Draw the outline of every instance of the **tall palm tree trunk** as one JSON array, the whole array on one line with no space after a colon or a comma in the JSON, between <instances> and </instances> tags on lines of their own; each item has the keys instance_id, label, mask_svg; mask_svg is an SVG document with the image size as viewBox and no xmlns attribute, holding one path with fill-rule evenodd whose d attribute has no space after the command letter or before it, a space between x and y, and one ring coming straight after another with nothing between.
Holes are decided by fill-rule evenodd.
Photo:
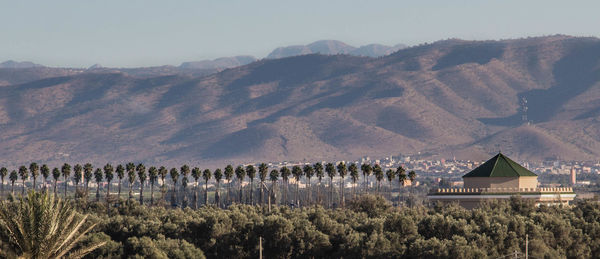
<instances>
[{"instance_id":1,"label":"tall palm tree trunk","mask_svg":"<svg viewBox=\"0 0 600 259\"><path fill-rule=\"evenodd\" d=\"M220 200L219 188L220 186L220 181L218 181L216 182L215 197L215 205L219 208L221 207Z\"/></svg>"},{"instance_id":2,"label":"tall palm tree trunk","mask_svg":"<svg viewBox=\"0 0 600 259\"><path fill-rule=\"evenodd\" d=\"M11 182L11 195L15 196L14 195L14 182L15 181Z\"/></svg>"},{"instance_id":3,"label":"tall palm tree trunk","mask_svg":"<svg viewBox=\"0 0 600 259\"><path fill-rule=\"evenodd\" d=\"M341 196L341 201L340 201L342 209L345 205L345 201L344 190L344 178L341 178L340 187L341 194L340 198Z\"/></svg>"},{"instance_id":4,"label":"tall palm tree trunk","mask_svg":"<svg viewBox=\"0 0 600 259\"><path fill-rule=\"evenodd\" d=\"M240 204L243 203L243 196L242 191L243 193L242 185L242 181L240 181L239 186L239 202Z\"/></svg>"},{"instance_id":5,"label":"tall palm tree trunk","mask_svg":"<svg viewBox=\"0 0 600 259\"><path fill-rule=\"evenodd\" d=\"M25 179L22 179L22 185L23 183L22 188L22 193L24 196L25 192Z\"/></svg>"},{"instance_id":6,"label":"tall palm tree trunk","mask_svg":"<svg viewBox=\"0 0 600 259\"><path fill-rule=\"evenodd\" d=\"M57 193L57 181L55 178L54 183L53 191L55 197Z\"/></svg>"},{"instance_id":7,"label":"tall palm tree trunk","mask_svg":"<svg viewBox=\"0 0 600 259\"><path fill-rule=\"evenodd\" d=\"M198 204L198 195L199 183L197 179L196 181L196 186L195 186L193 199L194 207L195 208L197 209L199 207Z\"/></svg>"},{"instance_id":8,"label":"tall palm tree trunk","mask_svg":"<svg viewBox=\"0 0 600 259\"><path fill-rule=\"evenodd\" d=\"M177 192L176 184L174 183L172 194L171 201L172 206L177 206L177 196L176 192Z\"/></svg>"},{"instance_id":9,"label":"tall palm tree trunk","mask_svg":"<svg viewBox=\"0 0 600 259\"><path fill-rule=\"evenodd\" d=\"M331 176L330 181L330 189L329 204L329 208L332 208L333 206L333 195L334 191L333 186L333 179Z\"/></svg>"},{"instance_id":10,"label":"tall palm tree trunk","mask_svg":"<svg viewBox=\"0 0 600 259\"><path fill-rule=\"evenodd\" d=\"M319 184L317 190L317 199L319 204L322 205L321 189L322 187L322 181L323 180L319 179Z\"/></svg>"},{"instance_id":11,"label":"tall palm tree trunk","mask_svg":"<svg viewBox=\"0 0 600 259\"><path fill-rule=\"evenodd\" d=\"M208 180L206 180L205 183L205 205L208 206Z\"/></svg>"},{"instance_id":12,"label":"tall palm tree trunk","mask_svg":"<svg viewBox=\"0 0 600 259\"><path fill-rule=\"evenodd\" d=\"M129 188L129 196L128 200L132 200L133 198L132 188L133 184L131 183L130 182L128 186Z\"/></svg>"},{"instance_id":13,"label":"tall palm tree trunk","mask_svg":"<svg viewBox=\"0 0 600 259\"><path fill-rule=\"evenodd\" d=\"M260 205L264 205L263 188L264 190L264 181L261 180L260 185L259 199L259 203Z\"/></svg>"},{"instance_id":14,"label":"tall palm tree trunk","mask_svg":"<svg viewBox=\"0 0 600 259\"><path fill-rule=\"evenodd\" d=\"M311 204L311 183L310 178L308 178L307 189L307 199L306 204L309 205Z\"/></svg>"},{"instance_id":15,"label":"tall palm tree trunk","mask_svg":"<svg viewBox=\"0 0 600 259\"><path fill-rule=\"evenodd\" d=\"M300 206L299 195L299 179L297 179L296 184L296 205L299 209Z\"/></svg>"},{"instance_id":16,"label":"tall palm tree trunk","mask_svg":"<svg viewBox=\"0 0 600 259\"><path fill-rule=\"evenodd\" d=\"M144 202L143 196L144 184L142 181L140 184L140 196L139 198L140 204L144 205L143 204L143 200Z\"/></svg>"},{"instance_id":17,"label":"tall palm tree trunk","mask_svg":"<svg viewBox=\"0 0 600 259\"><path fill-rule=\"evenodd\" d=\"M109 202L110 194L110 181L109 183L108 181L107 186L106 198L105 198L108 204L110 201Z\"/></svg>"},{"instance_id":18,"label":"tall palm tree trunk","mask_svg":"<svg viewBox=\"0 0 600 259\"><path fill-rule=\"evenodd\" d=\"M250 192L250 204L253 205L254 205L253 194L253 178L251 179Z\"/></svg>"},{"instance_id":19,"label":"tall palm tree trunk","mask_svg":"<svg viewBox=\"0 0 600 259\"><path fill-rule=\"evenodd\" d=\"M231 204L232 201L231 196L231 180L229 180L228 185L227 195L228 205Z\"/></svg>"},{"instance_id":20,"label":"tall palm tree trunk","mask_svg":"<svg viewBox=\"0 0 600 259\"><path fill-rule=\"evenodd\" d=\"M123 179L119 178L118 185L118 200L120 199L121 193L121 184L122 180Z\"/></svg>"},{"instance_id":21,"label":"tall palm tree trunk","mask_svg":"<svg viewBox=\"0 0 600 259\"><path fill-rule=\"evenodd\" d=\"M150 188L151 186L151 206L154 205L154 182L152 182Z\"/></svg>"},{"instance_id":22,"label":"tall palm tree trunk","mask_svg":"<svg viewBox=\"0 0 600 259\"><path fill-rule=\"evenodd\" d=\"M64 196L66 199L67 195L67 191L68 181L69 180L65 179L64 192Z\"/></svg>"},{"instance_id":23,"label":"tall palm tree trunk","mask_svg":"<svg viewBox=\"0 0 600 259\"><path fill-rule=\"evenodd\" d=\"M98 182L97 187L96 198L96 202L99 202L100 197L100 193L99 188L100 188L100 184Z\"/></svg>"},{"instance_id":24,"label":"tall palm tree trunk","mask_svg":"<svg viewBox=\"0 0 600 259\"><path fill-rule=\"evenodd\" d=\"M35 192L36 189L36 177L33 177L33 188Z\"/></svg>"}]
</instances>

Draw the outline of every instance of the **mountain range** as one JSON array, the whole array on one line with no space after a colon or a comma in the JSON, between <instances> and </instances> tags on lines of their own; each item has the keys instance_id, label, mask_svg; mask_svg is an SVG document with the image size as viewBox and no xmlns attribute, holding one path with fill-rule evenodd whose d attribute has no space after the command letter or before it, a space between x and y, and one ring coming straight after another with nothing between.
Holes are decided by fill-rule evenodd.
<instances>
[{"instance_id":1,"label":"mountain range","mask_svg":"<svg viewBox=\"0 0 600 259\"><path fill-rule=\"evenodd\" d=\"M402 154L425 158L457 158L483 160L499 150L518 160L562 159L567 160L597 160L600 155L600 39L558 35L545 37L492 41L447 40L405 48L379 58L341 54L333 55L311 54L280 58L270 58L231 68L200 72L170 66L129 70L115 69L68 70L52 68L0 69L0 157L7 163L19 164L34 161L48 163L92 161L96 163L138 161L171 165L186 163L220 166L226 163L291 160L296 161L348 160L364 156L378 157ZM341 51L346 48L336 45L329 48Z\"/></svg>"}]
</instances>

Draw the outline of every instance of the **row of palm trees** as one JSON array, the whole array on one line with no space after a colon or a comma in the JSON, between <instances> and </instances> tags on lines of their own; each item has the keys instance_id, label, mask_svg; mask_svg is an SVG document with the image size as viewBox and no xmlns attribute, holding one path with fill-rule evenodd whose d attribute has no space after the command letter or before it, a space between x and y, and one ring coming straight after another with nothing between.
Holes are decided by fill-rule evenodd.
<instances>
[{"instance_id":1,"label":"row of palm trees","mask_svg":"<svg viewBox=\"0 0 600 259\"><path fill-rule=\"evenodd\" d=\"M191 168L187 165L169 169L163 166L159 167L151 166L147 170L144 164L128 163L124 165L118 164L115 169L110 163L100 168L94 168L89 162L83 165L77 164L73 167L66 163L59 168L50 169L46 164L40 166L34 162L27 167L22 165L16 170L10 172L4 167L0 168L1 192L4 196L4 183L7 176L11 184L11 192L14 196L14 184L20 179L22 183L22 195L26 192L26 181L32 180L32 188L36 190L38 177L43 177L43 189L48 189L48 178L52 177L52 186L55 196L57 192L57 184L62 175L64 183L64 197L67 197L68 182L72 179L76 191L82 191L87 195L89 183L93 180L97 182L96 193L96 201L100 201L100 185L106 185L106 200L110 203L110 186L116 176L118 180L118 192L117 197L121 198L121 189L123 178L128 182L129 200L134 200L133 189L134 183L139 183L139 203L144 204L144 185L150 185L150 204L155 205L154 189L160 179L161 200L166 202L165 195L167 191L166 179L169 175L172 183L171 194L171 205L176 206L180 205L184 207L189 206L187 188L189 181L188 175L192 177L196 183L196 188L193 192L192 206L197 207L200 202L198 193L201 179L204 183L204 199L203 204L208 205L209 201L208 181L212 179L216 183L213 202L218 206L228 205L235 202L240 203L257 204L254 197L255 191L259 194L258 203L263 205L267 202L276 201L277 182L282 181L281 192L283 196L280 203L284 205L300 206L304 205L319 204L331 207L346 205L345 187L346 177L349 176L352 184L352 198L356 197L360 175L358 166L354 163L320 163L292 166L291 169L285 166L270 170L267 164L239 166L235 168L231 165L227 165L223 170L217 168L214 172L209 169ZM384 171L378 164L372 165L365 163L359 166L363 179L363 193L369 192L369 178L372 174L377 182L375 193L380 194L382 181L387 179L390 192L396 178L402 188L409 179L413 183L417 175L413 170L407 173L403 167ZM295 181L295 197L292 202L288 196L290 179ZM226 199L222 200L220 189L221 182L227 182L227 194ZM305 197L300 197L300 190L299 185L303 177L306 182ZM339 177L339 198L335 198L334 177ZM311 185L313 177L317 179L316 198L311 197L314 191ZM328 193L323 192L324 185L322 179L329 178ZM244 187L247 177L249 181L249 189L244 201ZM232 189L232 184L237 184L238 189L236 198ZM258 173L258 191L253 187ZM322 200L322 192L327 196L327 201ZM182 194L178 194L179 183ZM83 183L83 190L79 188Z\"/></svg>"}]
</instances>

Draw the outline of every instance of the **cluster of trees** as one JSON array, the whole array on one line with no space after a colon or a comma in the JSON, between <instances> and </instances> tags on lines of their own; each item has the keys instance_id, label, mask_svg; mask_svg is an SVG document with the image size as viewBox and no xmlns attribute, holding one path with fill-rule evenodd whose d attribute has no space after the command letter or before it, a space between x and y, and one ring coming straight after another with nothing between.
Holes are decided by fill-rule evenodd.
<instances>
[{"instance_id":1,"label":"cluster of trees","mask_svg":"<svg viewBox=\"0 0 600 259\"><path fill-rule=\"evenodd\" d=\"M110 163L96 169L91 163L71 165L66 163L59 168L53 168L35 163L10 171L4 167L0 168L1 191L4 195L4 183L7 176L11 186L11 195L15 192L15 182L22 181L22 194L26 193L26 184L31 178L31 188L36 191L40 177L43 179L41 189L45 190L52 188L53 194L57 194L58 180L64 181L63 197L67 197L69 181L74 182L76 197L88 199L89 182L96 181L96 201L100 200L102 187L107 203L116 202L110 194L110 187L116 178L118 186L117 200L121 198L121 187L124 178L128 184L129 200L134 200L133 187L137 184L139 191L139 203L144 204L144 186L150 186L150 204L154 206L155 202L166 203L166 194L170 191L170 202L172 206L190 207L197 208L200 203L206 205L213 204L222 207L236 203L251 204L274 204L289 205L297 207L318 204L331 208L345 206L347 198L345 192L347 179L351 181L351 198L353 199L362 191L357 189L362 173L363 183L362 193L369 193L369 178L374 177L377 184L375 192L380 195L384 189L381 182L388 181L387 198L392 199L396 178L400 189L409 181L412 185L417 175L414 171L407 172L402 168L383 170L379 165L361 164L360 171L356 163L336 163L296 165L290 168L286 166L271 170L265 163L235 167L228 165L223 169L210 170L184 165L179 168L171 168L150 166L147 170L144 164L128 163L114 167ZM155 200L155 187L159 184L161 195L159 201ZM197 186L190 192L188 185L191 177ZM214 192L209 193L208 185L211 180L215 183ZM204 185L203 199L200 201L199 186ZM307 184L301 193L299 185L303 179ZM295 181L295 190L290 190L290 180ZM225 198L223 193L221 184L227 184ZM339 189L334 185L334 178L339 179ZM401 195L397 194L397 200L400 204ZM52 182L50 187L47 180L51 177ZM316 180L316 186L312 186L314 177ZM276 197L279 192L284 197ZM214 198L209 201L209 195ZM278 182L283 183L279 187Z\"/></svg>"},{"instance_id":2,"label":"cluster of trees","mask_svg":"<svg viewBox=\"0 0 600 259\"><path fill-rule=\"evenodd\" d=\"M532 202L515 197L509 200L486 202L478 209L467 210L455 204L446 205L438 204L430 206L395 207L380 195L362 194L350 201L345 208L327 209L319 205L300 208L285 206L273 206L270 211L263 206L235 204L224 210L215 206L204 206L198 209L140 205L134 201L109 208L112 213L105 213L106 202L82 202L75 200L69 200L97 226L82 240L81 246L102 243L103 245L89 254L88 258L224 258L256 258L261 251L266 258L505 258L524 255L528 236L528 253L531 258L592 258L600 253L600 204L596 201L579 201L571 206L537 206ZM0 249L4 250L8 242L0 232Z\"/></svg>"}]
</instances>

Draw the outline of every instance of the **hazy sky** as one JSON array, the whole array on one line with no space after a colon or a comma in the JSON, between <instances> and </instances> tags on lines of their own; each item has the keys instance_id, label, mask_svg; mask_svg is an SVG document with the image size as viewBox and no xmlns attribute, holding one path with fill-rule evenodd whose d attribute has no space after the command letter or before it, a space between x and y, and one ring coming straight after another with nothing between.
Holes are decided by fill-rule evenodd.
<instances>
[{"instance_id":1,"label":"hazy sky","mask_svg":"<svg viewBox=\"0 0 600 259\"><path fill-rule=\"evenodd\" d=\"M275 47L297 44L304 44L323 39L336 39L357 46L373 43L393 45L399 43L411 45L450 38L475 39L496 39L555 34L566 34L580 36L600 36L600 1L563 1L485 0L463 1L453 0L427 1L364 1L304 0L242 1L226 0L204 1L105 0L41 1L0 0L0 60L28 60L51 66L87 67L95 63L116 67L146 66L167 64L178 65L182 62L245 54L264 58Z\"/></svg>"}]
</instances>

